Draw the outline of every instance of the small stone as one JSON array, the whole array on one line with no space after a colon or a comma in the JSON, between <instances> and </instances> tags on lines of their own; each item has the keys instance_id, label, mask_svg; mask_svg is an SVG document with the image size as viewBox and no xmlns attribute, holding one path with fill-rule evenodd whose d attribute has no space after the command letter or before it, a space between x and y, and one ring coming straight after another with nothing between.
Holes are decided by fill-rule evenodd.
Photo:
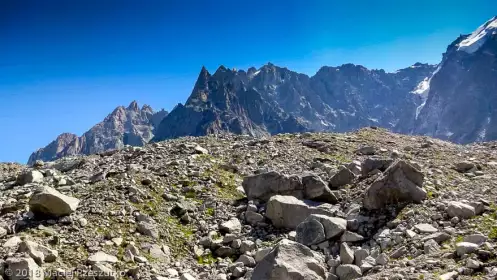
<instances>
[{"instance_id":1,"label":"small stone","mask_svg":"<svg viewBox=\"0 0 497 280\"><path fill-rule=\"evenodd\" d=\"M399 248L393 252L392 253L390 256L392 258L397 259L403 256L407 253L407 250L405 246L403 246Z\"/></svg>"},{"instance_id":2,"label":"small stone","mask_svg":"<svg viewBox=\"0 0 497 280\"><path fill-rule=\"evenodd\" d=\"M258 223L263 221L264 219L264 218L261 214L254 212L250 211L246 211L248 212L245 212L245 218L248 223L254 225Z\"/></svg>"},{"instance_id":3,"label":"small stone","mask_svg":"<svg viewBox=\"0 0 497 280\"><path fill-rule=\"evenodd\" d=\"M470 234L472 235L465 236L463 239L464 242L474 243L475 244L480 245L487 241L487 237L485 235L479 234Z\"/></svg>"},{"instance_id":4,"label":"small stone","mask_svg":"<svg viewBox=\"0 0 497 280\"><path fill-rule=\"evenodd\" d=\"M468 219L476 215L475 209L473 206L459 202L455 201L451 201L448 205L447 210L447 214L451 217L457 217L461 219Z\"/></svg>"},{"instance_id":5,"label":"small stone","mask_svg":"<svg viewBox=\"0 0 497 280\"><path fill-rule=\"evenodd\" d=\"M440 251L440 247L436 241L432 239L428 240L424 243L424 253L427 254L432 254L437 252Z\"/></svg>"},{"instance_id":6,"label":"small stone","mask_svg":"<svg viewBox=\"0 0 497 280\"><path fill-rule=\"evenodd\" d=\"M345 231L342 235L340 239L341 242L356 242L361 241L365 238L361 235L350 231Z\"/></svg>"},{"instance_id":7,"label":"small stone","mask_svg":"<svg viewBox=\"0 0 497 280\"><path fill-rule=\"evenodd\" d=\"M440 276L440 280L447 280L456 279L456 277L457 277L459 273L456 271L451 271L453 272L449 272L444 274Z\"/></svg>"},{"instance_id":8,"label":"small stone","mask_svg":"<svg viewBox=\"0 0 497 280\"><path fill-rule=\"evenodd\" d=\"M111 240L115 245L119 247L122 243L123 242L123 238L112 238Z\"/></svg>"},{"instance_id":9,"label":"small stone","mask_svg":"<svg viewBox=\"0 0 497 280\"><path fill-rule=\"evenodd\" d=\"M222 223L219 228L221 231L229 233L240 233L241 231L241 227L242 227L240 222L237 218L233 218L228 221Z\"/></svg>"},{"instance_id":10,"label":"small stone","mask_svg":"<svg viewBox=\"0 0 497 280\"><path fill-rule=\"evenodd\" d=\"M389 262L389 258L387 254L383 253L381 253L376 259L376 264L381 265L385 265Z\"/></svg>"},{"instance_id":11,"label":"small stone","mask_svg":"<svg viewBox=\"0 0 497 280\"><path fill-rule=\"evenodd\" d=\"M473 269L479 269L481 267L482 263L479 261L472 259L467 259L466 263L466 267Z\"/></svg>"},{"instance_id":12,"label":"small stone","mask_svg":"<svg viewBox=\"0 0 497 280\"><path fill-rule=\"evenodd\" d=\"M348 280L360 278L362 275L361 269L358 266L350 264L344 264L346 265L341 265L336 268L336 274L339 278L341 280Z\"/></svg>"},{"instance_id":13,"label":"small stone","mask_svg":"<svg viewBox=\"0 0 497 280\"><path fill-rule=\"evenodd\" d=\"M428 224L418 224L413 227L421 233L434 233L438 231L438 229L434 228L432 225Z\"/></svg>"},{"instance_id":14,"label":"small stone","mask_svg":"<svg viewBox=\"0 0 497 280\"><path fill-rule=\"evenodd\" d=\"M236 262L241 262L245 265L243 266L251 267L255 267L256 263L255 259L253 257L243 254L238 258Z\"/></svg>"},{"instance_id":15,"label":"small stone","mask_svg":"<svg viewBox=\"0 0 497 280\"><path fill-rule=\"evenodd\" d=\"M340 255L341 263L344 264L352 264L354 261L354 251L346 244L348 243L341 243L340 248Z\"/></svg>"},{"instance_id":16,"label":"small stone","mask_svg":"<svg viewBox=\"0 0 497 280\"><path fill-rule=\"evenodd\" d=\"M456 244L456 251L457 255L461 257L462 256L466 254L472 253L478 249L478 245L473 243L465 242L461 242Z\"/></svg>"},{"instance_id":17,"label":"small stone","mask_svg":"<svg viewBox=\"0 0 497 280\"><path fill-rule=\"evenodd\" d=\"M243 253L251 251L255 249L256 247L256 246L255 242L248 240L244 240L246 241L242 241L240 248L240 252Z\"/></svg>"},{"instance_id":18,"label":"small stone","mask_svg":"<svg viewBox=\"0 0 497 280\"><path fill-rule=\"evenodd\" d=\"M99 263L100 262L113 263L117 263L118 261L118 259L116 257L103 252L98 252L88 257L88 262L91 264Z\"/></svg>"}]
</instances>

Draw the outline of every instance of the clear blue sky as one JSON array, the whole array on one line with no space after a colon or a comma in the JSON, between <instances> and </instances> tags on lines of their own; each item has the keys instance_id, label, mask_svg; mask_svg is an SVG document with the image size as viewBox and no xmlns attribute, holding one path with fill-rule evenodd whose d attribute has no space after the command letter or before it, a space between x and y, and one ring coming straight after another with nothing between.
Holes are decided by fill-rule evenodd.
<instances>
[{"instance_id":1,"label":"clear blue sky","mask_svg":"<svg viewBox=\"0 0 497 280\"><path fill-rule=\"evenodd\" d=\"M102 119L118 105L126 105L136 98L140 104L147 103L155 109L163 108L170 110L176 103L185 101L203 64L212 72L220 65L239 68L257 67L270 62L312 75L323 65L333 66L351 62L371 68L383 68L390 71L409 66L416 62L438 63L447 46L460 34L469 33L497 13L497 0L356 0L308 0L304 1L282 0L197 0L133 0L1 0L0 6L0 161L26 162L31 152L47 144L63 132L71 132L80 135Z\"/></svg>"}]
</instances>

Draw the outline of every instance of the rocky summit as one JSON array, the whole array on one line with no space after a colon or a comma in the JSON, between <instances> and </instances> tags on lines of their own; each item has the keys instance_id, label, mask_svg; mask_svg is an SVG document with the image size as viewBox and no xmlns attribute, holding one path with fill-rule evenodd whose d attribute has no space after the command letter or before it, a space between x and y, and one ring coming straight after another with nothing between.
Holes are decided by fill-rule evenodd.
<instances>
[{"instance_id":1,"label":"rocky summit","mask_svg":"<svg viewBox=\"0 0 497 280\"><path fill-rule=\"evenodd\" d=\"M153 138L156 129L163 118L167 115L167 111L163 110L156 112L148 105L139 108L138 103L134 101L127 107L119 106L101 122L97 124L80 137L70 133L64 133L59 136L47 146L38 150L31 155L27 164L33 164L38 160L50 161L67 156L93 154L115 149L122 148L126 145L142 146Z\"/></svg>"},{"instance_id":2,"label":"rocky summit","mask_svg":"<svg viewBox=\"0 0 497 280\"><path fill-rule=\"evenodd\" d=\"M229 134L180 138L86 156L69 157L47 162L38 161L32 166L0 163L0 271L5 279L39 279L90 278L94 279L215 280L237 279L254 280L412 279L495 279L497 275L497 143L488 142L463 146L426 137L401 135L377 128L364 128L350 133L306 133L282 134L260 138ZM22 270L34 273L22 275Z\"/></svg>"}]
</instances>

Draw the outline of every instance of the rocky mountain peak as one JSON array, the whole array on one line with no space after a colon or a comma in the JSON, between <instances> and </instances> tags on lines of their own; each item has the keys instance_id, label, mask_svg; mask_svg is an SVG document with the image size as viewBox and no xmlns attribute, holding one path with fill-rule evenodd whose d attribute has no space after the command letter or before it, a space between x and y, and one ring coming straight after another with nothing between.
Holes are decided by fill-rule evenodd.
<instances>
[{"instance_id":1,"label":"rocky mountain peak","mask_svg":"<svg viewBox=\"0 0 497 280\"><path fill-rule=\"evenodd\" d=\"M494 38L497 33L497 17L493 17L478 28L471 34L467 36L461 41L457 45L457 51L463 51L467 53L471 54L477 51L486 43L488 39Z\"/></svg>"},{"instance_id":2,"label":"rocky mountain peak","mask_svg":"<svg viewBox=\"0 0 497 280\"><path fill-rule=\"evenodd\" d=\"M425 102L418 109L419 113L416 122L413 126L412 132L427 135L460 143L465 143L497 139L497 111L492 104L497 104L497 74L495 70L497 66L497 37L495 36L497 28L497 18L492 18L469 35L459 37L448 47L441 62L434 73L428 80L422 91L427 97Z\"/></svg>"},{"instance_id":3,"label":"rocky mountain peak","mask_svg":"<svg viewBox=\"0 0 497 280\"><path fill-rule=\"evenodd\" d=\"M152 138L157 127L164 117L167 116L167 111L162 110L156 113L150 106L144 105L141 110L136 101L132 101L128 107L120 106L116 107L103 121L97 124L80 137L69 133L65 133L58 136L56 140L52 142L47 146L33 153L28 160L28 164L32 164L37 160L51 161L66 156L86 154L92 154L122 148L126 145L142 146Z\"/></svg>"},{"instance_id":4,"label":"rocky mountain peak","mask_svg":"<svg viewBox=\"0 0 497 280\"><path fill-rule=\"evenodd\" d=\"M133 101L129 104L129 105L126 110L131 111L133 111L138 112L140 109L136 100L135 100Z\"/></svg>"}]
</instances>

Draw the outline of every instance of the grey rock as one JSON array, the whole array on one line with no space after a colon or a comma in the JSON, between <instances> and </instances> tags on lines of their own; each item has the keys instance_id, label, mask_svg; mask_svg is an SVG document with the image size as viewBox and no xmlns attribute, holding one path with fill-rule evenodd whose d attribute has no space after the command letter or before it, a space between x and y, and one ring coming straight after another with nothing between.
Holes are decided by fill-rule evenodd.
<instances>
[{"instance_id":1,"label":"grey rock","mask_svg":"<svg viewBox=\"0 0 497 280\"><path fill-rule=\"evenodd\" d=\"M454 167L458 172L463 172L461 173L467 172L475 168L475 164L467 161L464 161L456 163Z\"/></svg>"},{"instance_id":2,"label":"grey rock","mask_svg":"<svg viewBox=\"0 0 497 280\"><path fill-rule=\"evenodd\" d=\"M246 211L248 212L245 212L245 218L247 222L253 225L257 224L258 223L263 221L264 219L264 218L261 214L254 212L250 211Z\"/></svg>"},{"instance_id":3,"label":"grey rock","mask_svg":"<svg viewBox=\"0 0 497 280\"><path fill-rule=\"evenodd\" d=\"M362 164L361 170L362 172L362 176L366 177L374 170L379 170L383 172L384 171L394 162L394 160L389 158L369 157L370 158L366 158Z\"/></svg>"},{"instance_id":4,"label":"grey rock","mask_svg":"<svg viewBox=\"0 0 497 280\"><path fill-rule=\"evenodd\" d=\"M18 252L23 253L21 252L25 252L28 253L31 258L33 258L38 265L42 265L45 262L54 262L58 256L58 252L47 247L36 243L35 242L26 240L26 241L21 242L19 245Z\"/></svg>"},{"instance_id":5,"label":"grey rock","mask_svg":"<svg viewBox=\"0 0 497 280\"><path fill-rule=\"evenodd\" d=\"M488 237L482 234L470 234L472 235L468 235L463 238L463 242L467 242L472 243L479 245L480 245L487 241Z\"/></svg>"},{"instance_id":6,"label":"grey rock","mask_svg":"<svg viewBox=\"0 0 497 280\"><path fill-rule=\"evenodd\" d=\"M354 251L346 244L348 243L341 243L340 248L340 255L341 263L344 264L350 264L354 263Z\"/></svg>"},{"instance_id":7,"label":"grey rock","mask_svg":"<svg viewBox=\"0 0 497 280\"><path fill-rule=\"evenodd\" d=\"M351 184L355 178L355 174L346 167L342 166L339 170L330 180L330 185L334 188L338 188L348 184Z\"/></svg>"},{"instance_id":8,"label":"grey rock","mask_svg":"<svg viewBox=\"0 0 497 280\"><path fill-rule=\"evenodd\" d=\"M310 216L296 227L296 237L295 241L308 246L314 245L322 242L326 240L325 230L323 224L318 220Z\"/></svg>"},{"instance_id":9,"label":"grey rock","mask_svg":"<svg viewBox=\"0 0 497 280\"><path fill-rule=\"evenodd\" d=\"M117 257L116 257L100 251L101 252L98 252L89 256L87 261L91 264L102 263L117 263L118 261Z\"/></svg>"},{"instance_id":10,"label":"grey rock","mask_svg":"<svg viewBox=\"0 0 497 280\"><path fill-rule=\"evenodd\" d=\"M277 244L274 249L257 264L250 279L255 280L294 280L309 279L322 280L326 279L326 273L325 264L315 257L314 253L307 247L301 244L288 240L284 239Z\"/></svg>"},{"instance_id":11,"label":"grey rock","mask_svg":"<svg viewBox=\"0 0 497 280\"><path fill-rule=\"evenodd\" d=\"M289 176L283 175L277 172L273 171L269 172L245 177L242 183L243 188L246 194L248 199L260 199L266 201L271 197L278 194L295 196L299 198L303 198L302 194L303 188L302 182L298 176Z\"/></svg>"},{"instance_id":12,"label":"grey rock","mask_svg":"<svg viewBox=\"0 0 497 280\"><path fill-rule=\"evenodd\" d=\"M219 227L220 230L224 232L231 233L240 233L241 231L241 227L242 227L240 222L237 218L233 218L223 223L221 223L221 225Z\"/></svg>"},{"instance_id":13,"label":"grey rock","mask_svg":"<svg viewBox=\"0 0 497 280\"><path fill-rule=\"evenodd\" d=\"M418 224L413 227L421 233L434 233L438 231L438 229L437 229L430 224Z\"/></svg>"},{"instance_id":14,"label":"grey rock","mask_svg":"<svg viewBox=\"0 0 497 280\"><path fill-rule=\"evenodd\" d=\"M33 259L28 257L8 257L5 262L5 267L11 271L12 271L12 276L9 277L10 280L23 280L27 279L32 280L44 280L44 274L43 269L39 267Z\"/></svg>"},{"instance_id":15,"label":"grey rock","mask_svg":"<svg viewBox=\"0 0 497 280\"><path fill-rule=\"evenodd\" d=\"M338 276L340 280L346 280L357 279L361 277L362 275L361 269L358 266L350 264L344 264L346 265L341 265L337 267L336 271L336 275Z\"/></svg>"},{"instance_id":16,"label":"grey rock","mask_svg":"<svg viewBox=\"0 0 497 280\"><path fill-rule=\"evenodd\" d=\"M240 247L240 251L241 253L245 253L253 250L256 249L256 245L255 242L248 240L244 240L243 242L242 240Z\"/></svg>"},{"instance_id":17,"label":"grey rock","mask_svg":"<svg viewBox=\"0 0 497 280\"><path fill-rule=\"evenodd\" d=\"M144 235L149 236L155 239L159 239L160 235L158 229L156 225L152 223L144 221L141 221L137 223L137 231Z\"/></svg>"},{"instance_id":18,"label":"grey rock","mask_svg":"<svg viewBox=\"0 0 497 280\"><path fill-rule=\"evenodd\" d=\"M456 244L456 252L458 256L463 256L466 254L472 253L473 252L477 250L479 246L477 244L466 242L460 242Z\"/></svg>"},{"instance_id":19,"label":"grey rock","mask_svg":"<svg viewBox=\"0 0 497 280\"><path fill-rule=\"evenodd\" d=\"M387 254L383 253L382 253L375 259L376 263L376 264L381 265L385 265L389 262L389 258Z\"/></svg>"},{"instance_id":20,"label":"grey rock","mask_svg":"<svg viewBox=\"0 0 497 280\"><path fill-rule=\"evenodd\" d=\"M425 242L428 240L432 239L439 243L439 244L450 239L451 237L451 235L447 233L443 232L437 232L424 237L423 237L422 241Z\"/></svg>"},{"instance_id":21,"label":"grey rock","mask_svg":"<svg viewBox=\"0 0 497 280\"><path fill-rule=\"evenodd\" d=\"M43 174L39 171L35 170L28 170L24 172L20 174L19 174L16 180L16 184L20 185L24 185L30 183L39 183L43 182L43 178L44 178Z\"/></svg>"},{"instance_id":22,"label":"grey rock","mask_svg":"<svg viewBox=\"0 0 497 280\"><path fill-rule=\"evenodd\" d=\"M280 228L285 228L294 229L311 214L328 214L329 212L321 208L315 207L316 203L300 200L292 196L286 196L276 195L271 197L267 204L266 215L271 221L274 226Z\"/></svg>"},{"instance_id":23,"label":"grey rock","mask_svg":"<svg viewBox=\"0 0 497 280\"><path fill-rule=\"evenodd\" d=\"M452 271L450 272L445 273L441 275L440 276L440 280L445 280L456 279L459 274L457 271Z\"/></svg>"},{"instance_id":24,"label":"grey rock","mask_svg":"<svg viewBox=\"0 0 497 280\"><path fill-rule=\"evenodd\" d=\"M411 165L404 161L398 160L389 167L380 178L374 181L372 185L366 189L366 193L363 202L364 207L371 210L382 208L389 204L401 202L414 202L418 203L425 199L427 195L425 190L421 187L423 183L424 177L423 173L422 173Z\"/></svg>"},{"instance_id":25,"label":"grey rock","mask_svg":"<svg viewBox=\"0 0 497 280\"><path fill-rule=\"evenodd\" d=\"M185 273L181 275L180 280L196 280L196 278L188 273Z\"/></svg>"},{"instance_id":26,"label":"grey rock","mask_svg":"<svg viewBox=\"0 0 497 280\"><path fill-rule=\"evenodd\" d=\"M476 215L474 207L470 205L460 202L454 201L448 202L447 213L450 217L457 217L461 219L468 219Z\"/></svg>"},{"instance_id":27,"label":"grey rock","mask_svg":"<svg viewBox=\"0 0 497 280\"><path fill-rule=\"evenodd\" d=\"M253 257L243 254L244 255L240 255L240 257L235 261L237 262L241 262L245 265L243 266L251 267L255 267L256 263L256 261Z\"/></svg>"},{"instance_id":28,"label":"grey rock","mask_svg":"<svg viewBox=\"0 0 497 280\"><path fill-rule=\"evenodd\" d=\"M349 231L345 231L341 236L340 241L343 242L356 242L364 240L364 238L362 235Z\"/></svg>"},{"instance_id":29,"label":"grey rock","mask_svg":"<svg viewBox=\"0 0 497 280\"><path fill-rule=\"evenodd\" d=\"M355 265L360 266L361 266L364 260L369 256L369 252L367 250L363 249L359 249L355 251L354 252L354 261ZM373 266L374 264L374 258L373 260Z\"/></svg>"},{"instance_id":30,"label":"grey rock","mask_svg":"<svg viewBox=\"0 0 497 280\"><path fill-rule=\"evenodd\" d=\"M408 252L406 247L404 246L401 247L391 253L390 257L394 259L397 259L403 256Z\"/></svg>"},{"instance_id":31,"label":"grey rock","mask_svg":"<svg viewBox=\"0 0 497 280\"><path fill-rule=\"evenodd\" d=\"M37 214L53 216L58 217L68 215L74 212L77 208L79 204L79 199L62 194L56 190L50 187L45 186L43 187L39 187L33 194L29 202L30 209L33 213Z\"/></svg>"},{"instance_id":32,"label":"grey rock","mask_svg":"<svg viewBox=\"0 0 497 280\"><path fill-rule=\"evenodd\" d=\"M440 247L436 241L432 239L425 241L424 245L424 253L427 254L433 254L438 252L439 250L440 252Z\"/></svg>"},{"instance_id":33,"label":"grey rock","mask_svg":"<svg viewBox=\"0 0 497 280\"><path fill-rule=\"evenodd\" d=\"M102 280L113 280L117 279L117 273L111 268L106 265L108 264L100 263L96 263L91 266L92 270L92 272L95 272L95 279Z\"/></svg>"},{"instance_id":34,"label":"grey rock","mask_svg":"<svg viewBox=\"0 0 497 280\"><path fill-rule=\"evenodd\" d=\"M272 248L263 248L258 250L255 255L255 260L257 263L261 261L267 255L272 251Z\"/></svg>"},{"instance_id":35,"label":"grey rock","mask_svg":"<svg viewBox=\"0 0 497 280\"><path fill-rule=\"evenodd\" d=\"M310 174L308 175L302 176L301 180L303 185L304 193L303 195L305 199L307 199L316 201L333 203L333 204L338 202L338 199L335 193L331 191L325 182L317 175Z\"/></svg>"}]
</instances>

